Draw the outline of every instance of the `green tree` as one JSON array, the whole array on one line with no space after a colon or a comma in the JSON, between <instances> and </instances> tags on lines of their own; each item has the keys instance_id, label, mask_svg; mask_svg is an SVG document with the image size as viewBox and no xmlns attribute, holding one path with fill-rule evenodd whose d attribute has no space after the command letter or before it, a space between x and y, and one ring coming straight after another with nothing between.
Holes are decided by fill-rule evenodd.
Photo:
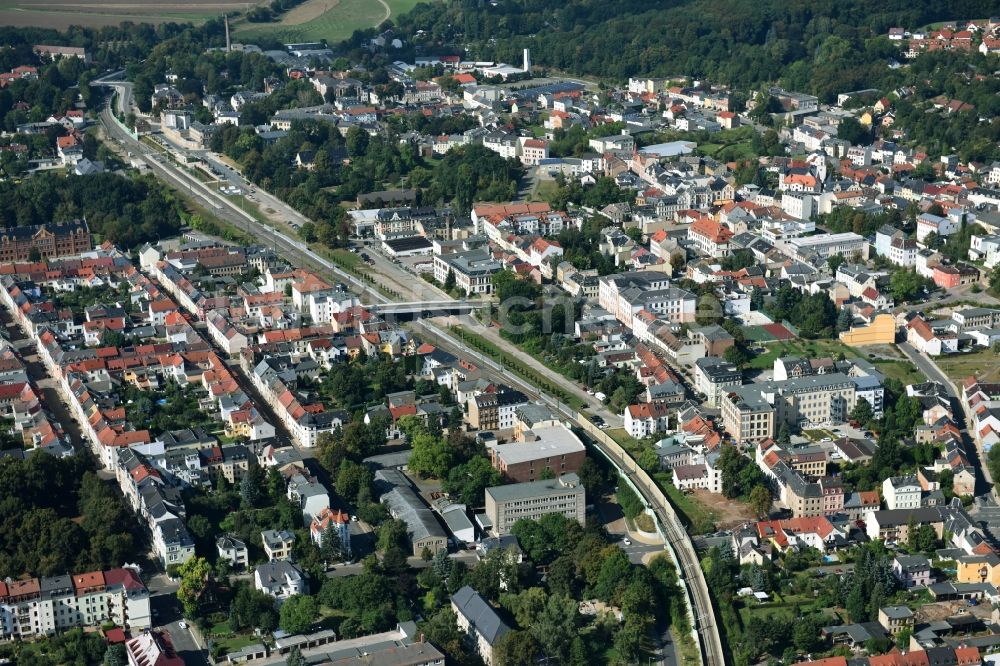
<instances>
[{"instance_id":1,"label":"green tree","mask_svg":"<svg viewBox=\"0 0 1000 666\"><path fill-rule=\"evenodd\" d=\"M306 595L298 594L290 597L281 604L280 611L280 625L283 629L291 634L301 634L310 631L318 615L318 607L314 597Z\"/></svg>"},{"instance_id":2,"label":"green tree","mask_svg":"<svg viewBox=\"0 0 1000 666\"><path fill-rule=\"evenodd\" d=\"M871 404L865 398L858 398L855 405L850 414L850 419L856 421L860 424L865 425L869 423L873 420L873 413Z\"/></svg>"},{"instance_id":3,"label":"green tree","mask_svg":"<svg viewBox=\"0 0 1000 666\"><path fill-rule=\"evenodd\" d=\"M275 601L273 597L256 589L248 583L241 583L238 588L230 605L229 620L230 627L235 631L240 631L251 628L259 628L263 631L270 632L278 628L278 615L275 609Z\"/></svg>"},{"instance_id":4,"label":"green tree","mask_svg":"<svg viewBox=\"0 0 1000 666\"><path fill-rule=\"evenodd\" d=\"M823 618L810 615L799 619L793 624L792 633L792 640L796 649L804 653L810 653L819 649L822 644L821 639L821 630L824 623Z\"/></svg>"},{"instance_id":5,"label":"green tree","mask_svg":"<svg viewBox=\"0 0 1000 666\"><path fill-rule=\"evenodd\" d=\"M455 461L453 449L447 440L441 437L436 437L429 432L424 424L411 417L402 417L400 426L407 432L413 451L407 468L424 477L431 477L441 479L446 478Z\"/></svg>"},{"instance_id":6,"label":"green tree","mask_svg":"<svg viewBox=\"0 0 1000 666\"><path fill-rule=\"evenodd\" d=\"M453 269L449 268L449 270L443 283L443 290L450 293L455 287L456 285L456 277Z\"/></svg>"},{"instance_id":7,"label":"green tree","mask_svg":"<svg viewBox=\"0 0 1000 666\"><path fill-rule=\"evenodd\" d=\"M249 461L248 468L240 484L240 491L242 504L244 508L255 508L261 505L263 497L262 489L265 477L264 470L258 466L252 456Z\"/></svg>"},{"instance_id":8,"label":"green tree","mask_svg":"<svg viewBox=\"0 0 1000 666\"><path fill-rule=\"evenodd\" d=\"M579 613L577 602L570 598L552 595L548 598L545 607L532 626L528 629L531 634L540 645L545 656L559 663L565 662L568 658L572 642L577 633L577 624Z\"/></svg>"},{"instance_id":9,"label":"green tree","mask_svg":"<svg viewBox=\"0 0 1000 666\"><path fill-rule=\"evenodd\" d=\"M124 644L119 643L108 645L107 649L106 649L103 662L105 666L128 666L128 660Z\"/></svg>"},{"instance_id":10,"label":"green tree","mask_svg":"<svg viewBox=\"0 0 1000 666\"><path fill-rule=\"evenodd\" d=\"M765 485L755 485L750 492L748 503L755 516L763 520L769 515L772 499L770 490Z\"/></svg>"},{"instance_id":11,"label":"green tree","mask_svg":"<svg viewBox=\"0 0 1000 666\"><path fill-rule=\"evenodd\" d=\"M286 666L307 666L308 663L306 659L302 654L298 646L294 646L289 653L289 654L285 661Z\"/></svg>"},{"instance_id":12,"label":"green tree","mask_svg":"<svg viewBox=\"0 0 1000 666\"><path fill-rule=\"evenodd\" d=\"M321 556L327 563L340 562L344 557L344 548L341 539L340 532L331 521L323 531L321 541L320 552Z\"/></svg>"},{"instance_id":13,"label":"green tree","mask_svg":"<svg viewBox=\"0 0 1000 666\"><path fill-rule=\"evenodd\" d=\"M185 616L191 618L196 617L199 606L201 596L208 582L211 571L211 566L205 558L196 556L181 564L179 568L180 582L176 595L183 607Z\"/></svg>"},{"instance_id":14,"label":"green tree","mask_svg":"<svg viewBox=\"0 0 1000 666\"><path fill-rule=\"evenodd\" d=\"M928 283L926 279L917 274L915 270L910 270L904 269L896 271L891 275L888 288L890 293L897 303L907 302L918 296L920 292Z\"/></svg>"},{"instance_id":15,"label":"green tree","mask_svg":"<svg viewBox=\"0 0 1000 666\"><path fill-rule=\"evenodd\" d=\"M850 310L842 307L838 314L836 325L836 329L837 333L849 330L853 324L853 316Z\"/></svg>"},{"instance_id":16,"label":"green tree","mask_svg":"<svg viewBox=\"0 0 1000 666\"><path fill-rule=\"evenodd\" d=\"M446 492L459 498L461 502L474 507L482 506L484 502L484 492L486 488L501 485L501 475L491 464L485 456L477 455L462 464L453 467L449 470L442 487Z\"/></svg>"},{"instance_id":17,"label":"green tree","mask_svg":"<svg viewBox=\"0 0 1000 666\"><path fill-rule=\"evenodd\" d=\"M540 650L540 645L528 631L513 630L505 634L498 642L495 649L496 658L499 666L522 666L535 663L535 658Z\"/></svg>"},{"instance_id":18,"label":"green tree","mask_svg":"<svg viewBox=\"0 0 1000 666\"><path fill-rule=\"evenodd\" d=\"M409 546L406 523L400 520L391 520L385 522L380 526L378 531L377 546L380 551L384 553L394 550L408 551Z\"/></svg>"}]
</instances>

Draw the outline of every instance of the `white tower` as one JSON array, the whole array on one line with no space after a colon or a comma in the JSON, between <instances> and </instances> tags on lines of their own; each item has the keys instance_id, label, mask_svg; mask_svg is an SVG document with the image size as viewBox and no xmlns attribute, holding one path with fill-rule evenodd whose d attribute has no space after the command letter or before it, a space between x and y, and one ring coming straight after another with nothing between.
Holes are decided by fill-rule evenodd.
<instances>
[{"instance_id":1,"label":"white tower","mask_svg":"<svg viewBox=\"0 0 1000 666\"><path fill-rule=\"evenodd\" d=\"M530 73L531 69L530 49L526 48L523 51L523 69L525 73Z\"/></svg>"}]
</instances>

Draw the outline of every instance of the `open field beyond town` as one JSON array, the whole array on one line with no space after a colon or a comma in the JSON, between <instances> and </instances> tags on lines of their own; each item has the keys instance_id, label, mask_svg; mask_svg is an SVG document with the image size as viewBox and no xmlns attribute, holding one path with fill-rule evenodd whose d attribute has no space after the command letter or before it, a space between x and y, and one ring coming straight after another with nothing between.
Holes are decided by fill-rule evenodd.
<instances>
[{"instance_id":1,"label":"open field beyond town","mask_svg":"<svg viewBox=\"0 0 1000 666\"><path fill-rule=\"evenodd\" d=\"M133 0L0 0L0 25L12 27L39 27L65 29L71 26L98 27L126 22L144 23L189 22L197 24L215 16L245 12L260 1L239 2L228 0L180 0L176 2L150 3ZM308 0L282 16L279 21L272 23L235 23L236 32L243 40L266 36L289 41L322 40L333 42L348 38L354 31L379 25L390 17L411 10L418 0Z\"/></svg>"},{"instance_id":2,"label":"open field beyond town","mask_svg":"<svg viewBox=\"0 0 1000 666\"><path fill-rule=\"evenodd\" d=\"M273 37L287 42L325 40L330 43L349 38L354 31L366 29L379 25L391 17L408 11L416 4L416 0L309 0L283 15L278 22L261 24L245 23L238 25L236 32L242 40L251 40L257 37Z\"/></svg>"},{"instance_id":3,"label":"open field beyond town","mask_svg":"<svg viewBox=\"0 0 1000 666\"><path fill-rule=\"evenodd\" d=\"M255 2L237 2L225 0L182 0L177 2L155 3L140 2L129 0L0 0L0 25L15 27L39 27L64 29L72 25L94 27L130 22L162 23L169 22L188 22L197 23L224 13L242 12Z\"/></svg>"}]
</instances>

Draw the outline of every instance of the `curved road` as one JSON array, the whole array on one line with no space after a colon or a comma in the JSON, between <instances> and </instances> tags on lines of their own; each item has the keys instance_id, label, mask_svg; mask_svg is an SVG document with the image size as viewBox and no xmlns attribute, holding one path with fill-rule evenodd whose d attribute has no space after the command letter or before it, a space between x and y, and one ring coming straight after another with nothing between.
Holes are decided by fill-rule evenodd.
<instances>
[{"instance_id":1,"label":"curved road","mask_svg":"<svg viewBox=\"0 0 1000 666\"><path fill-rule=\"evenodd\" d=\"M648 475L612 440L567 405L557 400L499 366L490 359L463 344L439 326L419 320L418 325L442 346L458 354L471 357L492 373L531 396L545 403L585 429L606 457L617 461L658 517L678 565L681 584L688 592L693 612L693 624L696 629L705 663L709 666L724 666L724 654L707 585L692 543L672 508L661 491L653 484ZM154 173L180 189L227 221L249 230L264 241L270 239L274 247L296 264L322 268L349 284L370 302L387 303L392 300L314 252L304 244L262 224L219 193L134 138L117 122L106 105L101 114L101 121L110 137L142 159ZM575 387L589 403L593 399L579 388ZM262 200L273 198L258 188ZM518 350L521 359L528 356ZM307 219L296 213L296 219Z\"/></svg>"}]
</instances>

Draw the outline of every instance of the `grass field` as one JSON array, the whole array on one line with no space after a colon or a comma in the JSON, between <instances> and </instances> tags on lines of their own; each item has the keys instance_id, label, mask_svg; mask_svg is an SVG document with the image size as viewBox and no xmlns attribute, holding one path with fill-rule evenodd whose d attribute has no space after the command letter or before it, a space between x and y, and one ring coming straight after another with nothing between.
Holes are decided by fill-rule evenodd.
<instances>
[{"instance_id":1,"label":"grass field","mask_svg":"<svg viewBox=\"0 0 1000 666\"><path fill-rule=\"evenodd\" d=\"M714 512L690 495L686 495L674 486L670 472L659 472L653 475L658 484L667 496L678 513L681 520L690 534L697 535L708 533L714 531L718 517Z\"/></svg>"},{"instance_id":2,"label":"grass field","mask_svg":"<svg viewBox=\"0 0 1000 666\"><path fill-rule=\"evenodd\" d=\"M911 362L904 360L870 359L875 366L889 378L897 380L906 385L926 381L926 378Z\"/></svg>"},{"instance_id":3,"label":"grass field","mask_svg":"<svg viewBox=\"0 0 1000 666\"><path fill-rule=\"evenodd\" d=\"M979 351L942 356L935 359L938 366L953 382L957 383L971 375L977 376L981 381L994 382L1000 381L1000 363L997 356L989 349L985 348Z\"/></svg>"},{"instance_id":4,"label":"grass field","mask_svg":"<svg viewBox=\"0 0 1000 666\"><path fill-rule=\"evenodd\" d=\"M244 13L254 5L262 4L263 0L182 0L153 3L140 0L0 0L0 25L12 27L43 27L64 30L70 26L99 27L127 22L144 23L189 22L197 24L226 13L231 15ZM282 16L280 21L268 24L233 21L234 32L240 39L249 40L257 36L267 36L286 41L311 41L324 39L332 43L348 38L355 30L375 27L391 17L407 12L421 0L309 0Z\"/></svg>"},{"instance_id":5,"label":"grass field","mask_svg":"<svg viewBox=\"0 0 1000 666\"><path fill-rule=\"evenodd\" d=\"M136 0L0 0L0 25L15 27L27 27L36 26L63 30L72 25L95 27L118 24L125 21L150 23L179 22L199 23L209 18L219 16L224 13L242 12L259 1L239 2L232 0L184 0L175 2L153 3Z\"/></svg>"},{"instance_id":6,"label":"grass field","mask_svg":"<svg viewBox=\"0 0 1000 666\"><path fill-rule=\"evenodd\" d=\"M325 40L330 44L349 38L355 30L361 30L377 26L392 17L406 12L413 8L419 0L309 0L282 16L280 21L268 24L241 23L236 26L236 33L241 39L251 41L256 37L273 37L285 42L298 41L314 41Z\"/></svg>"},{"instance_id":7,"label":"grass field","mask_svg":"<svg viewBox=\"0 0 1000 666\"><path fill-rule=\"evenodd\" d=\"M549 180L537 179L533 188L528 197L529 201L537 201L544 202L558 191L559 187L555 180Z\"/></svg>"},{"instance_id":8,"label":"grass field","mask_svg":"<svg viewBox=\"0 0 1000 666\"><path fill-rule=\"evenodd\" d=\"M811 357L823 357L830 356L837 358L842 352L847 358L858 357L859 353L855 349L834 340L804 340L799 339L782 342L778 342L766 345L767 352L757 355L750 363L750 368L761 369L768 369L773 367L774 360L780 357L790 356Z\"/></svg>"}]
</instances>

